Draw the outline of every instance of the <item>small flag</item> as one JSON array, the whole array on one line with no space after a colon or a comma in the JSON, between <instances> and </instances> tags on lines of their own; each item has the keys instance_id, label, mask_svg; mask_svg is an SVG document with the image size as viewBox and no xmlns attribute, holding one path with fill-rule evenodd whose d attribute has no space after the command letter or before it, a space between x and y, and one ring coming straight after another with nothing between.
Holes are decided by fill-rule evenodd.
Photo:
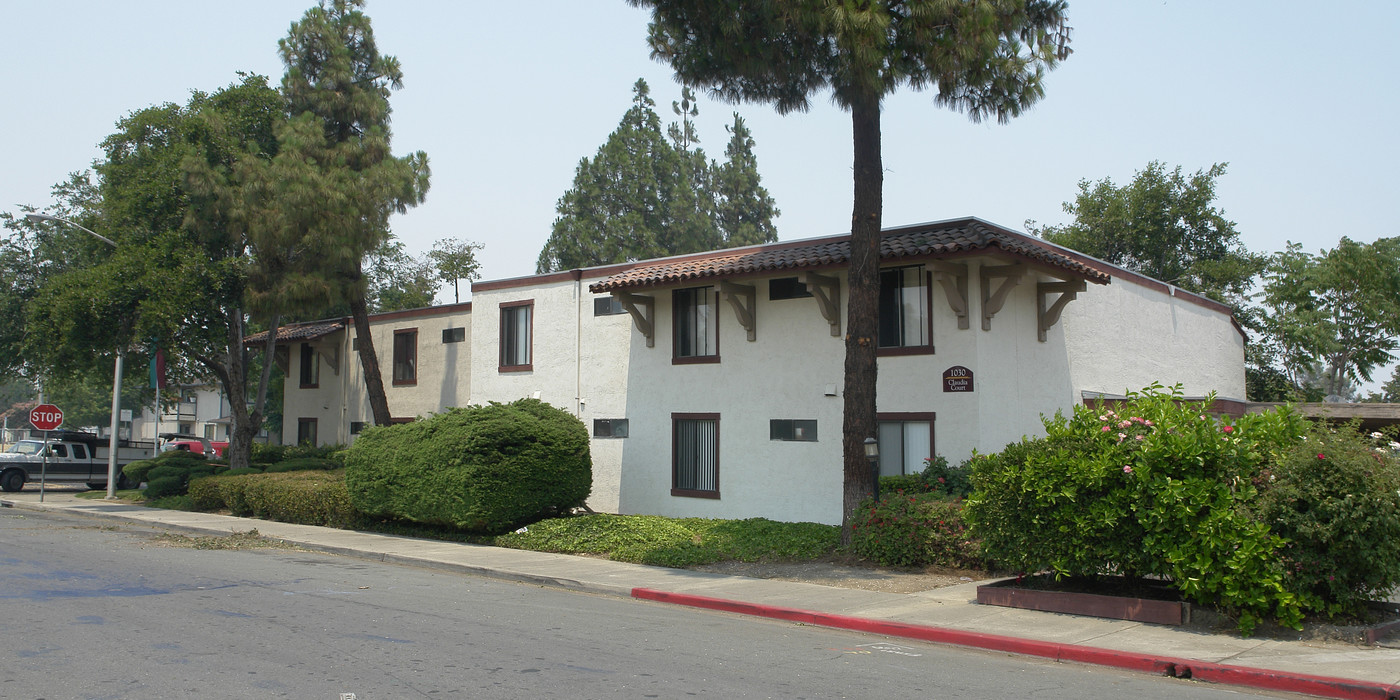
<instances>
[{"instance_id":1,"label":"small flag","mask_svg":"<svg viewBox=\"0 0 1400 700\"><path fill-rule=\"evenodd\" d=\"M149 379L151 388L164 388L167 386L165 369L165 360L163 349L157 347L149 365Z\"/></svg>"}]
</instances>

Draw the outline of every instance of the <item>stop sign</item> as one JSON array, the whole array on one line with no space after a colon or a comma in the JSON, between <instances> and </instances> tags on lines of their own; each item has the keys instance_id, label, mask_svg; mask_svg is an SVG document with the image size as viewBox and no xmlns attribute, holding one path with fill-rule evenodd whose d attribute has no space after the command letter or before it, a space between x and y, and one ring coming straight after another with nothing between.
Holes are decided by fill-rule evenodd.
<instances>
[{"instance_id":1,"label":"stop sign","mask_svg":"<svg viewBox=\"0 0 1400 700\"><path fill-rule=\"evenodd\" d=\"M47 431L57 429L63 422L64 414L57 406L50 404L41 404L32 409L29 415L30 422L35 429Z\"/></svg>"}]
</instances>

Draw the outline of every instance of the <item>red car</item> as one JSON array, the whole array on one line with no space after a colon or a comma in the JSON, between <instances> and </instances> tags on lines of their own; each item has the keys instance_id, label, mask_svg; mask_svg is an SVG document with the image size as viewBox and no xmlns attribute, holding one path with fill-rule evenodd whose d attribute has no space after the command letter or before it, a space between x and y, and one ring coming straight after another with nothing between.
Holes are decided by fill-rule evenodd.
<instances>
[{"instance_id":1,"label":"red car","mask_svg":"<svg viewBox=\"0 0 1400 700\"><path fill-rule=\"evenodd\" d=\"M229 444L227 441L211 441L189 438L191 439L177 439L167 441L161 448L162 452L175 451L188 451L208 457L221 457Z\"/></svg>"}]
</instances>

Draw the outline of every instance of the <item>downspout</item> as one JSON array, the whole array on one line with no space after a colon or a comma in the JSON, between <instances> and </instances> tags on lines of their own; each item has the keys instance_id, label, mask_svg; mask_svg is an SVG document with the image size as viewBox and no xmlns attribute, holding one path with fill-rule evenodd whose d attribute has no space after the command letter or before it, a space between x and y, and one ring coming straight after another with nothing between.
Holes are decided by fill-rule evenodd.
<instances>
[{"instance_id":1,"label":"downspout","mask_svg":"<svg viewBox=\"0 0 1400 700\"><path fill-rule=\"evenodd\" d=\"M582 270L577 268L570 271L575 281L576 311L576 336L575 359L575 401L576 417L582 420L583 400L581 393L581 333L583 301L581 284Z\"/></svg>"},{"instance_id":2,"label":"downspout","mask_svg":"<svg viewBox=\"0 0 1400 700\"><path fill-rule=\"evenodd\" d=\"M350 442L350 416L349 412L350 402L349 390L350 386L349 376L352 363L351 334L351 325L347 325L342 344L342 352L339 364L342 381L342 392L341 405L342 419L338 428L341 439L340 444L349 446Z\"/></svg>"}]
</instances>

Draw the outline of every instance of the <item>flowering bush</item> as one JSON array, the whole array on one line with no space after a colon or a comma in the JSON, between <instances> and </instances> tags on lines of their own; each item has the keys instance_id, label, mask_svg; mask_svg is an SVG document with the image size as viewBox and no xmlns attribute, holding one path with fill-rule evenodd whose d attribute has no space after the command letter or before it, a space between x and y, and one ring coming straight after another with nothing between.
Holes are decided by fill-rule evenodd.
<instances>
[{"instance_id":1,"label":"flowering bush","mask_svg":"<svg viewBox=\"0 0 1400 700\"><path fill-rule=\"evenodd\" d=\"M1297 595L1306 609L1330 616L1360 614L1366 601L1382 598L1400 582L1400 466L1383 435L1362 436L1354 427L1337 428L1320 427L1312 431L1305 442L1292 449L1259 479L1262 493L1257 507L1260 520L1270 524L1274 532L1288 541L1281 550L1285 586Z\"/></svg>"},{"instance_id":2,"label":"flowering bush","mask_svg":"<svg viewBox=\"0 0 1400 700\"><path fill-rule=\"evenodd\" d=\"M1209 403L1184 403L1178 386L1168 392L1156 385L1129 396L1122 406L1077 407L1069 419L1060 414L1045 420L1046 437L1011 444L1001 454L972 460L973 493L965 510L973 535L983 540L985 555L1002 566L1027 572L1050 570L1058 576L1116 575L1165 577L1188 601L1220 605L1239 614L1241 631L1249 631L1264 615L1294 627L1302 620L1298 601L1284 586L1278 554L1282 541L1244 507L1256 496L1254 477L1306 432L1304 420L1285 409L1220 421L1207 413Z\"/></svg>"},{"instance_id":3,"label":"flowering bush","mask_svg":"<svg viewBox=\"0 0 1400 700\"><path fill-rule=\"evenodd\" d=\"M884 476L880 478L880 493L903 491L910 493L935 493L953 497L964 497L971 493L970 470L967 462L957 467L950 467L945 457L937 455L924 460L924 469L920 473L895 476Z\"/></svg>"},{"instance_id":4,"label":"flowering bush","mask_svg":"<svg viewBox=\"0 0 1400 700\"><path fill-rule=\"evenodd\" d=\"M899 491L884 496L878 502L868 499L859 506L852 520L852 547L856 554L884 566L917 566L937 564L955 567L978 567L982 564L977 543L969 537L962 515L962 501L948 499L936 493L910 493Z\"/></svg>"}]
</instances>

